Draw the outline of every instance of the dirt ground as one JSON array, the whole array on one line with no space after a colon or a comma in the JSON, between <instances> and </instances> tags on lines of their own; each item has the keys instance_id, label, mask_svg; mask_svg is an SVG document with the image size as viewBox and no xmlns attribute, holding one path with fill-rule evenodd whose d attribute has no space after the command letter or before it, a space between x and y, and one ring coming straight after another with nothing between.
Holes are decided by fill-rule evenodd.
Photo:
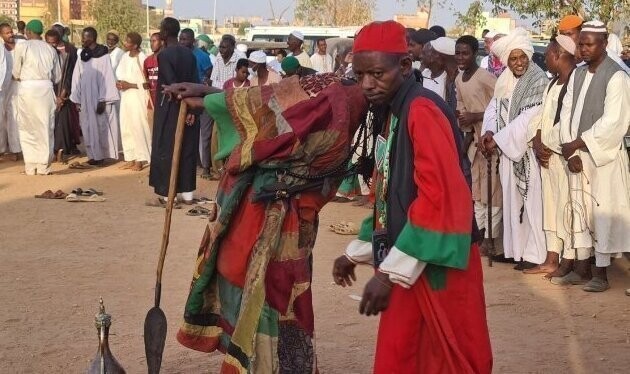
<instances>
[{"instance_id":1,"label":"dirt ground","mask_svg":"<svg viewBox=\"0 0 630 374\"><path fill-rule=\"evenodd\" d=\"M97 338L93 322L100 295L113 319L110 341L111 350L130 374L146 372L143 341L143 320L153 301L154 275L160 244L164 209L144 207L144 201L152 195L147 183L147 171L136 173L119 170L116 165L96 170L70 170L55 164L55 176L21 176L22 164L4 161L0 168L0 373L82 373L97 350ZM628 373L630 369L630 297L624 296L624 289L630 286L630 263L623 259L615 262L610 275L612 289L602 294L587 294L580 289L553 286L538 276L524 276L502 263L489 268L484 264L487 309L496 373ZM330 275L333 259L340 254L350 238L337 235L324 228L339 220L360 221L369 211L344 204L328 204L321 214L321 227L315 250L314 303L316 319L316 345L320 373L370 373L372 365L377 319L358 316L358 302L351 296L360 294L371 269L361 269L358 284L349 289L333 286ZM197 250L205 224L203 219L186 216L184 210L176 210L173 217L172 234L163 277L162 306L168 320L169 326L162 373L217 373L221 356L204 354L185 349L176 342L175 335L180 323ZM102 189L108 201L101 203L71 203L60 200L33 199L34 195L49 189L69 191L77 187ZM199 180L198 195L213 196L216 183Z\"/></svg>"}]
</instances>

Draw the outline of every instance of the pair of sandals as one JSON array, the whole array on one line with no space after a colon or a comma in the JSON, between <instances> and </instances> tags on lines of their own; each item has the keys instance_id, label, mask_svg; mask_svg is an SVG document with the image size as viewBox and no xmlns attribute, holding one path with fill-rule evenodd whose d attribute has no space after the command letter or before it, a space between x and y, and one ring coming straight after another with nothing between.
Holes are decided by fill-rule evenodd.
<instances>
[{"instance_id":1,"label":"pair of sandals","mask_svg":"<svg viewBox=\"0 0 630 374\"><path fill-rule=\"evenodd\" d=\"M186 215L191 216L205 217L209 217L211 215L211 211L208 209L197 205L191 209L186 212Z\"/></svg>"},{"instance_id":2,"label":"pair of sandals","mask_svg":"<svg viewBox=\"0 0 630 374\"><path fill-rule=\"evenodd\" d=\"M359 228L352 222L341 221L338 223L336 223L329 226L329 230L337 234L342 235L357 235L359 232Z\"/></svg>"},{"instance_id":3,"label":"pair of sandals","mask_svg":"<svg viewBox=\"0 0 630 374\"><path fill-rule=\"evenodd\" d=\"M35 195L35 198L42 199L64 199L69 195L61 190L58 190L55 192L50 191L52 190L48 190L39 195Z\"/></svg>"}]
</instances>

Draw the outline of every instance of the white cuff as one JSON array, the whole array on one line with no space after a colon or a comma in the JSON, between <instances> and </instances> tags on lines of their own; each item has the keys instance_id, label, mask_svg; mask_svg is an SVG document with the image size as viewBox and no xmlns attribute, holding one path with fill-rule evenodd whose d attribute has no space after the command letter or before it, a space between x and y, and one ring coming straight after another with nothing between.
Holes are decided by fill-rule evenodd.
<instances>
[{"instance_id":1,"label":"white cuff","mask_svg":"<svg viewBox=\"0 0 630 374\"><path fill-rule=\"evenodd\" d=\"M394 246L381 264L379 270L384 273L389 275L390 282L391 281L398 284L405 288L410 288L417 280L426 266L426 262L422 262L415 258L406 254L398 249Z\"/></svg>"},{"instance_id":2,"label":"white cuff","mask_svg":"<svg viewBox=\"0 0 630 374\"><path fill-rule=\"evenodd\" d=\"M352 262L356 264L373 264L373 258L372 243L356 239L349 243L347 247L345 252L345 256Z\"/></svg>"}]
</instances>

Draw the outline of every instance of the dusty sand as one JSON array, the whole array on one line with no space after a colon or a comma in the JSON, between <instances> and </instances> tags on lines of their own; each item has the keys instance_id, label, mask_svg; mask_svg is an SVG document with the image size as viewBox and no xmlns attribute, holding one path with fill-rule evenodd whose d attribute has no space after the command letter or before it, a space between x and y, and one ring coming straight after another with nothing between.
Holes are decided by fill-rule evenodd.
<instances>
[{"instance_id":1,"label":"dusty sand","mask_svg":"<svg viewBox=\"0 0 630 374\"><path fill-rule=\"evenodd\" d=\"M136 173L119 170L116 165L101 169L76 172L55 164L55 175L28 177L21 174L21 163L0 162L0 359L0 373L83 373L98 347L93 320L101 295L113 320L110 342L112 351L129 373L146 373L142 332L144 318L153 301L154 277L165 210L143 206L145 200L153 195L147 185L147 171ZM502 263L488 269L484 263L488 318L495 359L495 373L627 373L630 369L630 298L622 293L630 284L630 263L625 259L616 261L610 274L612 289L602 294L588 294L577 288L563 288L551 285L539 276L523 276ZM340 254L350 238L337 235L324 229L330 224L343 219L357 222L370 212L345 204L329 204L321 214L321 227L315 250L314 300L319 368L322 373L370 373L372 365L377 319L358 316L358 303L349 296L359 294L371 270L361 269L358 284L348 290L332 285L330 273L333 259ZM162 305L169 323L163 366L163 373L217 373L220 357L191 351L180 346L174 337L180 322L197 249L205 224L203 219L186 216L183 209L174 212L170 246L164 271ZM107 201L103 203L69 203L64 201L33 199L34 195L49 189L69 191L76 187L104 190ZM198 194L213 196L216 183L199 180Z\"/></svg>"}]
</instances>

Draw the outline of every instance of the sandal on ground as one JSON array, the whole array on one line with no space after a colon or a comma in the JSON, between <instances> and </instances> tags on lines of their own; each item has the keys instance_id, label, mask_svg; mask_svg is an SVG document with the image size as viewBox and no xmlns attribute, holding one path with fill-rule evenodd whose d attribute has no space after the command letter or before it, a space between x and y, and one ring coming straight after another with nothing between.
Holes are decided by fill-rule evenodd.
<instances>
[{"instance_id":1,"label":"sandal on ground","mask_svg":"<svg viewBox=\"0 0 630 374\"><path fill-rule=\"evenodd\" d=\"M572 285L582 285L587 284L588 280L581 277L578 273L572 271L562 277L551 277L551 283L555 285L565 286Z\"/></svg>"},{"instance_id":2,"label":"sandal on ground","mask_svg":"<svg viewBox=\"0 0 630 374\"><path fill-rule=\"evenodd\" d=\"M166 208L166 202L163 198L155 197L157 198L152 198L145 201L145 206L155 207ZM181 207L178 203L174 203L173 209L181 209Z\"/></svg>"},{"instance_id":3,"label":"sandal on ground","mask_svg":"<svg viewBox=\"0 0 630 374\"><path fill-rule=\"evenodd\" d=\"M352 202L353 200L347 197L343 196L335 196L335 197L331 199L331 202L341 203L345 203Z\"/></svg>"},{"instance_id":4,"label":"sandal on ground","mask_svg":"<svg viewBox=\"0 0 630 374\"><path fill-rule=\"evenodd\" d=\"M352 223L348 223L345 227L338 227L333 231L337 234L342 235L356 235L359 233L359 229Z\"/></svg>"},{"instance_id":5,"label":"sandal on ground","mask_svg":"<svg viewBox=\"0 0 630 374\"><path fill-rule=\"evenodd\" d=\"M84 163L74 162L67 167L70 169L78 169L82 170L89 169L94 169L94 166Z\"/></svg>"},{"instance_id":6,"label":"sandal on ground","mask_svg":"<svg viewBox=\"0 0 630 374\"><path fill-rule=\"evenodd\" d=\"M186 215L191 216L209 216L210 212L209 210L200 206L195 206L195 207L191 209L186 212Z\"/></svg>"},{"instance_id":7,"label":"sandal on ground","mask_svg":"<svg viewBox=\"0 0 630 374\"><path fill-rule=\"evenodd\" d=\"M599 277L594 277L584 285L582 289L587 292L603 292L610 288L608 281L603 279Z\"/></svg>"},{"instance_id":8,"label":"sandal on ground","mask_svg":"<svg viewBox=\"0 0 630 374\"><path fill-rule=\"evenodd\" d=\"M73 193L66 195L65 200L69 202L102 202L106 201L106 199L100 196L96 195L91 195L87 197L81 196L74 193Z\"/></svg>"},{"instance_id":9,"label":"sandal on ground","mask_svg":"<svg viewBox=\"0 0 630 374\"><path fill-rule=\"evenodd\" d=\"M340 222L329 225L329 227L328 227L330 231L335 232L335 231L337 228L346 227L348 224L348 222L344 221L340 221Z\"/></svg>"},{"instance_id":10,"label":"sandal on ground","mask_svg":"<svg viewBox=\"0 0 630 374\"><path fill-rule=\"evenodd\" d=\"M39 195L35 195L35 198L44 199L55 199L55 193L54 193L50 190L48 190Z\"/></svg>"},{"instance_id":11,"label":"sandal on ground","mask_svg":"<svg viewBox=\"0 0 630 374\"><path fill-rule=\"evenodd\" d=\"M54 194L54 199L64 199L69 195L61 190L57 190Z\"/></svg>"}]
</instances>

